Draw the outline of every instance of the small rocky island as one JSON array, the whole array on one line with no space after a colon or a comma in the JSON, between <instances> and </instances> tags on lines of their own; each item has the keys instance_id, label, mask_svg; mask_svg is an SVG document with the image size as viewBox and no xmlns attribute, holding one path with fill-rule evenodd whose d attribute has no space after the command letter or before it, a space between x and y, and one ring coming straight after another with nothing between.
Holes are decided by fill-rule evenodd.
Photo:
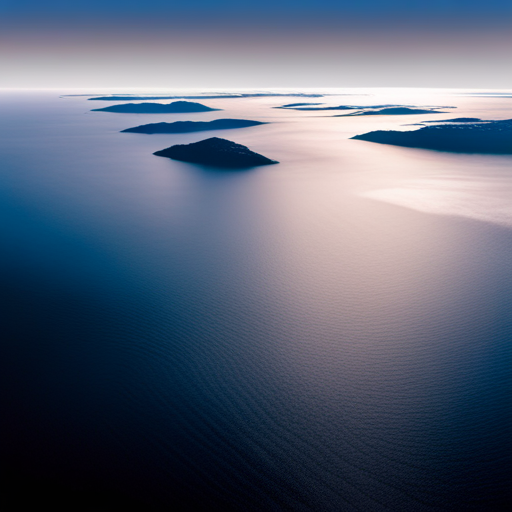
<instances>
[{"instance_id":1,"label":"small rocky island","mask_svg":"<svg viewBox=\"0 0 512 512\"><path fill-rule=\"evenodd\" d=\"M121 113L150 114L186 113L206 112L220 110L208 107L200 103L187 101L178 101L167 104L145 102L147 103L130 103L112 106L91 110L94 111Z\"/></svg>"},{"instance_id":2,"label":"small rocky island","mask_svg":"<svg viewBox=\"0 0 512 512\"><path fill-rule=\"evenodd\" d=\"M180 121L169 123L164 122L148 124L122 130L122 132L152 134L177 133L186 133L204 131L242 128L260 125L267 123L257 121L238 119L219 119L207 122Z\"/></svg>"},{"instance_id":3,"label":"small rocky island","mask_svg":"<svg viewBox=\"0 0 512 512\"><path fill-rule=\"evenodd\" d=\"M415 148L464 153L499 154L512 154L512 120L503 120L499 121L484 121L473 123L465 122L458 124L449 124L429 125L414 131L374 131L353 137L352 139L367 141L376 143Z\"/></svg>"},{"instance_id":4,"label":"small rocky island","mask_svg":"<svg viewBox=\"0 0 512 512\"><path fill-rule=\"evenodd\" d=\"M207 165L216 167L233 168L247 168L256 166L276 164L279 163L255 152L244 146L222 138L213 137L195 143L175 145L160 151L155 152L154 155L160 156L182 161Z\"/></svg>"}]
</instances>

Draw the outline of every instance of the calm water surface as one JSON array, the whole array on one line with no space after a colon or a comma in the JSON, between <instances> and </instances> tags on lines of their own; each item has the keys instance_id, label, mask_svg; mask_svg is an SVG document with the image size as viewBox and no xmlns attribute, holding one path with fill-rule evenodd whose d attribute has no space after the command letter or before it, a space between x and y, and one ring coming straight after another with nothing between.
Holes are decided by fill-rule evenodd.
<instances>
[{"instance_id":1,"label":"calm water surface","mask_svg":"<svg viewBox=\"0 0 512 512\"><path fill-rule=\"evenodd\" d=\"M425 116L334 118L331 112L300 112L271 109L295 98L211 99L203 103L225 111L183 115L138 115L89 112L100 105L83 97L58 98L59 92L3 92L0 96L0 175L3 386L2 451L18 482L58 482L57 488L104 492L158 509L334 511L456 511L505 510L510 503L512 288L512 156L460 155L394 147L349 140L350 136L376 129L411 129L403 125L437 117ZM438 117L512 118L512 98L463 97L451 91L375 91L354 91L371 95L328 97L330 104L370 104L453 105L459 108ZM212 136L226 137L282 163L240 172L220 171L152 156L153 152L176 143L194 142ZM149 122L217 119L225 116L272 122L252 128L177 135L119 134L119 130Z\"/></svg>"}]
</instances>

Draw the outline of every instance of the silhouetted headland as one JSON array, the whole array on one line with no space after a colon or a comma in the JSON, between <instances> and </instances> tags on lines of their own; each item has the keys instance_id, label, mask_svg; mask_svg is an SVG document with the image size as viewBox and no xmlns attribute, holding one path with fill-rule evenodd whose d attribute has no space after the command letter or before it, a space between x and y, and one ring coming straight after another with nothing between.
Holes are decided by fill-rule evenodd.
<instances>
[{"instance_id":1,"label":"silhouetted headland","mask_svg":"<svg viewBox=\"0 0 512 512\"><path fill-rule=\"evenodd\" d=\"M476 123L454 124L441 124L433 126L428 126L412 131L375 131L353 137L353 139L398 146L464 153L503 154L512 154L512 119L502 121L489 121Z\"/></svg>"},{"instance_id":2,"label":"silhouetted headland","mask_svg":"<svg viewBox=\"0 0 512 512\"><path fill-rule=\"evenodd\" d=\"M148 124L122 130L122 132L151 134L172 133L186 133L212 130L231 129L249 127L258 125L267 124L262 122L249 120L235 119L218 119L207 122L179 121L171 123L164 123L166 122Z\"/></svg>"},{"instance_id":3,"label":"silhouetted headland","mask_svg":"<svg viewBox=\"0 0 512 512\"><path fill-rule=\"evenodd\" d=\"M334 117L362 116L377 115L385 115L389 116L400 115L408 115L431 114L436 114L449 113L444 111L439 111L431 109L420 109L405 107L391 107L377 110L366 110L353 113L336 116Z\"/></svg>"},{"instance_id":4,"label":"silhouetted headland","mask_svg":"<svg viewBox=\"0 0 512 512\"><path fill-rule=\"evenodd\" d=\"M256 166L267 165L279 163L255 152L244 146L222 138L213 137L194 143L183 145L175 145L160 151L153 153L156 155L171 158L177 160L194 163L204 164L217 167L238 168L246 168Z\"/></svg>"},{"instance_id":5,"label":"silhouetted headland","mask_svg":"<svg viewBox=\"0 0 512 512\"><path fill-rule=\"evenodd\" d=\"M199 103L186 101L177 101L169 104L153 103L130 103L119 105L115 105L98 109L94 109L91 111L98 111L118 113L156 114L177 113L189 113L215 111L220 109L211 108Z\"/></svg>"}]
</instances>

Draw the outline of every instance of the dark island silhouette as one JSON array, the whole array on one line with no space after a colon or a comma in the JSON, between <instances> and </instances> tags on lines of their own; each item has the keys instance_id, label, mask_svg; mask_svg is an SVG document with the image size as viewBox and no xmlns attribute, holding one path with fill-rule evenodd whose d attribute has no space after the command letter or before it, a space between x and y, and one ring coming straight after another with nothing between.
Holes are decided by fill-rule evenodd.
<instances>
[{"instance_id":1,"label":"dark island silhouette","mask_svg":"<svg viewBox=\"0 0 512 512\"><path fill-rule=\"evenodd\" d=\"M358 106L344 105L337 106L296 106L292 107L288 106L276 107L277 108L283 108L291 110L304 111L319 111L342 110L351 110L360 109L365 107Z\"/></svg>"},{"instance_id":2,"label":"dark island silhouette","mask_svg":"<svg viewBox=\"0 0 512 512\"><path fill-rule=\"evenodd\" d=\"M295 107L300 107L313 106L322 105L322 103L293 103L284 105L275 107L272 108L281 109L286 109L299 110L299 109Z\"/></svg>"},{"instance_id":3,"label":"dark island silhouette","mask_svg":"<svg viewBox=\"0 0 512 512\"><path fill-rule=\"evenodd\" d=\"M466 123L484 123L489 121L482 120L478 118L468 118L460 117L462 118L457 118L445 120L427 120L416 123L409 124L405 124L402 126L424 126L428 124L453 123L453 124Z\"/></svg>"},{"instance_id":4,"label":"dark island silhouette","mask_svg":"<svg viewBox=\"0 0 512 512\"><path fill-rule=\"evenodd\" d=\"M462 118L458 118L443 120L428 120L417 124L430 123L471 123L488 122L477 118L470 118L460 117Z\"/></svg>"},{"instance_id":5,"label":"dark island silhouette","mask_svg":"<svg viewBox=\"0 0 512 512\"><path fill-rule=\"evenodd\" d=\"M183 113L206 112L220 110L208 107L199 103L186 101L178 101L167 104L155 103L130 103L106 107L98 109L94 109L91 111L97 111L119 113L154 114Z\"/></svg>"},{"instance_id":6,"label":"dark island silhouette","mask_svg":"<svg viewBox=\"0 0 512 512\"><path fill-rule=\"evenodd\" d=\"M299 103L295 104L284 105L280 107L273 107L275 108L279 108L302 111L321 111L344 110L368 110L389 107L403 107L403 105L381 105L365 106L349 105L327 106L314 106L317 105L321 105L323 104L307 103Z\"/></svg>"},{"instance_id":7,"label":"dark island silhouette","mask_svg":"<svg viewBox=\"0 0 512 512\"><path fill-rule=\"evenodd\" d=\"M360 111L353 113L336 116L333 117L337 117L362 116L381 115L391 116L398 115L409 115L432 114L439 114L448 113L448 112L431 109L421 109L405 107L390 107L376 110L366 110Z\"/></svg>"},{"instance_id":8,"label":"dark island silhouette","mask_svg":"<svg viewBox=\"0 0 512 512\"><path fill-rule=\"evenodd\" d=\"M448 106L438 107L416 107L408 105L396 105L392 104L363 106L359 105L318 106L323 104L305 103L296 103L273 108L278 108L301 111L325 111L348 110L354 110L359 111L354 113L339 115L341 116L376 115L394 115L442 113L448 113L434 110L444 108L457 108Z\"/></svg>"},{"instance_id":9,"label":"dark island silhouette","mask_svg":"<svg viewBox=\"0 0 512 512\"><path fill-rule=\"evenodd\" d=\"M162 96L140 95L123 95L101 96L95 96L87 98L90 101L113 101L148 100L184 99L227 99L242 98L265 97L294 97L317 98L326 96L321 94L293 93L289 94L281 93L241 93L239 94L223 94L201 95L175 95L171 96L167 95ZM68 96L78 96L76 95L65 95Z\"/></svg>"},{"instance_id":10,"label":"dark island silhouette","mask_svg":"<svg viewBox=\"0 0 512 512\"><path fill-rule=\"evenodd\" d=\"M257 166L275 164L280 163L254 152L245 146L221 138L214 137L194 143L183 145L175 145L160 151L155 152L154 155L160 156L182 161L207 165L216 167L231 168L247 168Z\"/></svg>"},{"instance_id":11,"label":"dark island silhouette","mask_svg":"<svg viewBox=\"0 0 512 512\"><path fill-rule=\"evenodd\" d=\"M148 124L122 130L122 132L152 134L175 133L186 133L213 130L232 129L248 127L260 125L267 123L257 121L238 119L219 119L207 122L180 121L169 123L164 122Z\"/></svg>"},{"instance_id":12,"label":"dark island silhouette","mask_svg":"<svg viewBox=\"0 0 512 512\"><path fill-rule=\"evenodd\" d=\"M398 146L462 153L505 154L512 154L512 120L504 120L502 121L489 121L474 123L429 125L414 131L375 131L353 137L353 139Z\"/></svg>"}]
</instances>

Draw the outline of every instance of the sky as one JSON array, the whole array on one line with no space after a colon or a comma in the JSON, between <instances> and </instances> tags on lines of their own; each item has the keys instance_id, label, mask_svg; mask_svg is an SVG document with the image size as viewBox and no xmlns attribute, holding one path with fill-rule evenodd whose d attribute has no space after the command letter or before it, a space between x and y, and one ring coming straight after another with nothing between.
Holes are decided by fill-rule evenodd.
<instances>
[{"instance_id":1,"label":"sky","mask_svg":"<svg viewBox=\"0 0 512 512\"><path fill-rule=\"evenodd\" d=\"M66 0L0 0L0 88L185 88L232 88L399 87L512 88L512 2L508 0L358 0L262 0L258 1L220 0L190 0L183 2L168 0L77 0L73 2Z\"/></svg>"}]
</instances>

